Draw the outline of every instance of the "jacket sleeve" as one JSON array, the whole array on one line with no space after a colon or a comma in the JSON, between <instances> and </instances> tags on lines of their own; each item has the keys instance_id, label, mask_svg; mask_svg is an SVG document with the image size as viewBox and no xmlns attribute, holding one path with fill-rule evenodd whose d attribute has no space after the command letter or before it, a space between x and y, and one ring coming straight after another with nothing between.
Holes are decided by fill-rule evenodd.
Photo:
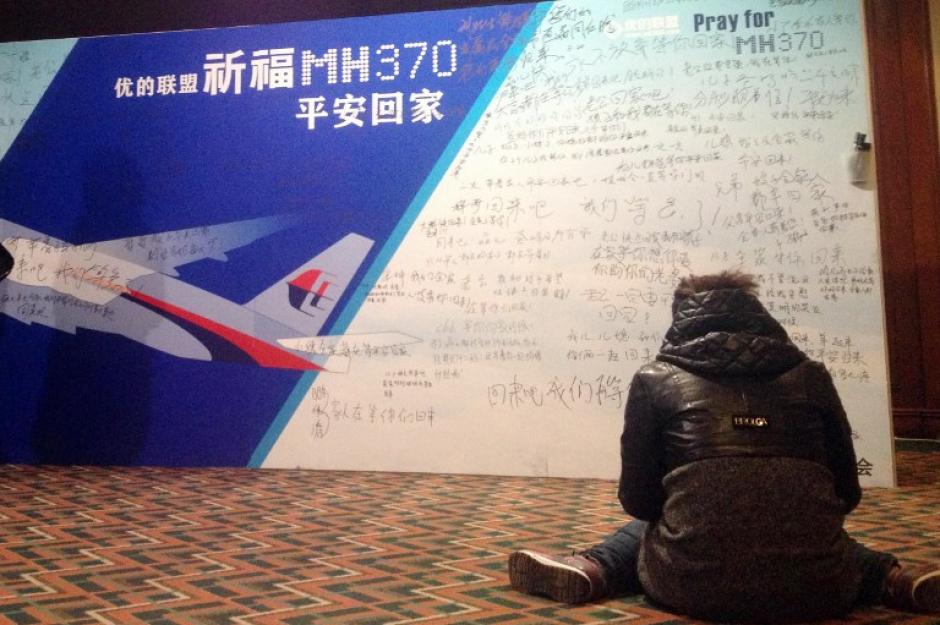
<instances>
[{"instance_id":1,"label":"jacket sleeve","mask_svg":"<svg viewBox=\"0 0 940 625\"><path fill-rule=\"evenodd\" d=\"M852 431L837 391L829 373L822 364L818 364L815 384L816 390L819 394L817 398L825 407L825 441L827 453L827 465L835 478L835 493L845 504L844 513L850 513L859 503L862 495L858 477L857 461L852 440Z\"/></svg>"},{"instance_id":2,"label":"jacket sleeve","mask_svg":"<svg viewBox=\"0 0 940 625\"><path fill-rule=\"evenodd\" d=\"M621 441L621 473L618 492L619 499L625 511L630 515L638 519L652 522L661 517L665 496L662 480L664 476L658 423L647 385L639 371L634 377L630 387L625 414L625 421Z\"/></svg>"}]
</instances>

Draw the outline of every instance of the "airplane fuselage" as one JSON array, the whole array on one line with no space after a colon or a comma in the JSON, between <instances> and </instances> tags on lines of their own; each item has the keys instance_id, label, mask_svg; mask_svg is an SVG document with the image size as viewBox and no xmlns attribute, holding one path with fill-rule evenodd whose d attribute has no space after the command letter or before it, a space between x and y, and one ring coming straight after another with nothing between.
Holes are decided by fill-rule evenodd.
<instances>
[{"instance_id":1,"label":"airplane fuselage","mask_svg":"<svg viewBox=\"0 0 940 625\"><path fill-rule=\"evenodd\" d=\"M120 298L140 305L139 317L133 324L141 336L134 337L151 347L178 356L202 360L221 360L253 363L266 367L317 371L323 369L308 356L281 347L276 341L304 336L295 330L217 295L129 261L102 253L93 246L57 246L43 241L21 238L10 238L3 243L17 259L8 281L29 287L46 288L92 304L105 306ZM286 299L288 286L284 284Z\"/></svg>"}]
</instances>

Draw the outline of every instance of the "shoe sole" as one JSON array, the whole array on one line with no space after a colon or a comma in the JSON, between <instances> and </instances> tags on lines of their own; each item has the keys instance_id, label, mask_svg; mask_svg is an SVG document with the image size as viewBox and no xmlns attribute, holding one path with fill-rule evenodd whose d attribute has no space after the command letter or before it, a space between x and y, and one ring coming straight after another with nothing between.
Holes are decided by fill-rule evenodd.
<instances>
[{"instance_id":1,"label":"shoe sole","mask_svg":"<svg viewBox=\"0 0 940 625\"><path fill-rule=\"evenodd\" d=\"M591 595L591 583L586 574L578 569L544 557L537 553L523 550L510 554L508 567L511 587L515 590L528 594L546 596L563 603L572 604L582 603L588 600Z\"/></svg>"},{"instance_id":2,"label":"shoe sole","mask_svg":"<svg viewBox=\"0 0 940 625\"><path fill-rule=\"evenodd\" d=\"M915 604L918 608L927 612L936 613L940 613L940 569L926 574L915 580L913 584L912 594Z\"/></svg>"}]
</instances>

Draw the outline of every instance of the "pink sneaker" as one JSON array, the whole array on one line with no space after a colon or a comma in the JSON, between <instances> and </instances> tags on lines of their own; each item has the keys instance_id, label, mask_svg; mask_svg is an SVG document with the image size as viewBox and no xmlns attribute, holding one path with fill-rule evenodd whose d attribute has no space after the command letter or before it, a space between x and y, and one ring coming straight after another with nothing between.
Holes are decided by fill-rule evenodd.
<instances>
[{"instance_id":1,"label":"pink sneaker","mask_svg":"<svg viewBox=\"0 0 940 625\"><path fill-rule=\"evenodd\" d=\"M940 613L940 568L936 565L922 565L896 566L889 572L885 596L885 604L891 607L928 613Z\"/></svg>"},{"instance_id":2,"label":"pink sneaker","mask_svg":"<svg viewBox=\"0 0 940 625\"><path fill-rule=\"evenodd\" d=\"M508 565L510 583L513 589L528 594L544 596L569 604L583 603L605 597L607 593L607 586L601 565L585 556L575 554L568 556L551 556L528 550L521 550L510 555Z\"/></svg>"}]
</instances>

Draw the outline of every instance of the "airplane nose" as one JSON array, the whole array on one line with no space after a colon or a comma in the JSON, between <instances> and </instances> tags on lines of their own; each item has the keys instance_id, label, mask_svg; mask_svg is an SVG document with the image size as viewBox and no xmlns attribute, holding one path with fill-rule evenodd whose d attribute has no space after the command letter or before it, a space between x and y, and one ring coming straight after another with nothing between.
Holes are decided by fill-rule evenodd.
<instances>
[{"instance_id":1,"label":"airplane nose","mask_svg":"<svg viewBox=\"0 0 940 625\"><path fill-rule=\"evenodd\" d=\"M0 245L0 281L7 277L12 269L14 264L13 257L6 248Z\"/></svg>"}]
</instances>

